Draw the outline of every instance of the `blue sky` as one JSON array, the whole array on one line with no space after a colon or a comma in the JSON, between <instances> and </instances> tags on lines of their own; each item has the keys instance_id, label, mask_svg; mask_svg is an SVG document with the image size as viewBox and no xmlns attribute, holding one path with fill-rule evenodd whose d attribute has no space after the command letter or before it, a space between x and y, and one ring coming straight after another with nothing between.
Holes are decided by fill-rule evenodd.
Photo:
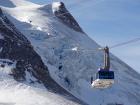
<instances>
[{"instance_id":1,"label":"blue sky","mask_svg":"<svg viewBox=\"0 0 140 105\"><path fill-rule=\"evenodd\" d=\"M140 37L140 0L60 0L61 1L63 1L68 9L76 19L80 25L88 35L101 45L110 45L110 46L118 43L133 39L134 38ZM136 42L131 44L113 49L110 51L113 53L124 61L131 66L140 73L140 42ZM53 1L59 1L59 0L29 0L36 3L43 4L47 4L52 2Z\"/></svg>"}]
</instances>

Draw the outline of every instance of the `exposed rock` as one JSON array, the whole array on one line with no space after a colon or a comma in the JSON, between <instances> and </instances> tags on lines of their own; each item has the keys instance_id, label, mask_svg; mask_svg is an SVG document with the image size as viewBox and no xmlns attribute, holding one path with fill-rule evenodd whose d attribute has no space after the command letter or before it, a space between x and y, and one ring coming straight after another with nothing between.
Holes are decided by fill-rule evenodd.
<instances>
[{"instance_id":1,"label":"exposed rock","mask_svg":"<svg viewBox=\"0 0 140 105\"><path fill-rule=\"evenodd\" d=\"M83 33L84 33L84 32L80 26L79 25L74 18L65 7L64 3L62 2L56 2L53 4L52 3L52 7L54 13L56 17L58 17L64 24L73 29L76 31ZM54 6L53 5L57 5L56 3L58 3L59 4L58 7Z\"/></svg>"},{"instance_id":2,"label":"exposed rock","mask_svg":"<svg viewBox=\"0 0 140 105\"><path fill-rule=\"evenodd\" d=\"M67 96L71 97L69 99L81 104L85 105L85 104L75 97L69 93L64 89L60 86L51 78L47 68L42 61L40 56L35 52L31 44L26 37L19 32L13 24L14 23L10 22L8 18L3 14L1 8L0 10L1 15L0 18L0 22L1 26L0 29L0 33L4 38L5 39L0 39L0 48L2 48L2 50L0 53L0 59L8 59L14 62L16 62L16 68L12 69L12 74L9 74L14 77L14 79L20 82L21 81L26 81L26 75L25 71L27 71L33 75L38 81L39 83L43 83L48 90L55 93L65 95L63 96ZM32 83L36 82L37 81L32 81Z\"/></svg>"}]
</instances>

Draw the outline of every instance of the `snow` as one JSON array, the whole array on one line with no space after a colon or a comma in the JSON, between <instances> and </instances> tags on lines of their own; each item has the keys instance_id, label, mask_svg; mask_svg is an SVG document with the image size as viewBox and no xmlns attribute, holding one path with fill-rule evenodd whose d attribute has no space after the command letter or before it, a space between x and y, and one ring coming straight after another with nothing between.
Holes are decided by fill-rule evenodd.
<instances>
[{"instance_id":1,"label":"snow","mask_svg":"<svg viewBox=\"0 0 140 105\"><path fill-rule=\"evenodd\" d=\"M29 86L20 86L20 84L10 88L8 89L0 89L1 94L0 98L0 102L4 104L3 105L7 104L10 105L79 105L77 104L72 103L74 102L70 102L64 99L64 98L53 93L47 92L47 91L36 88L33 88Z\"/></svg>"},{"instance_id":2,"label":"snow","mask_svg":"<svg viewBox=\"0 0 140 105\"><path fill-rule=\"evenodd\" d=\"M59 10L61 5L61 2L54 2L53 1L52 6L53 14L54 12Z\"/></svg>"},{"instance_id":3,"label":"snow","mask_svg":"<svg viewBox=\"0 0 140 105\"><path fill-rule=\"evenodd\" d=\"M42 31L42 28L41 27L37 27L37 30Z\"/></svg>"},{"instance_id":4,"label":"snow","mask_svg":"<svg viewBox=\"0 0 140 105\"><path fill-rule=\"evenodd\" d=\"M78 49L78 47L76 47L72 48L73 51L77 51Z\"/></svg>"},{"instance_id":5,"label":"snow","mask_svg":"<svg viewBox=\"0 0 140 105\"><path fill-rule=\"evenodd\" d=\"M9 86L8 88L4 88L0 89L1 94L0 97L0 103L3 103L3 105L7 104L10 105L79 105L77 104L72 103L74 102L70 102L66 100L62 97L53 93L48 92L45 90L39 88L35 88L30 86L18 83L15 85L16 84L12 84L11 83L12 87ZM12 82L14 81L10 81L8 82Z\"/></svg>"},{"instance_id":6,"label":"snow","mask_svg":"<svg viewBox=\"0 0 140 105\"><path fill-rule=\"evenodd\" d=\"M123 62L111 54L111 69L115 71L115 77L116 81L114 85L109 89L101 90L91 88L90 83L90 77L96 73L98 68L102 66L103 58L103 52L88 52L89 49L94 51L100 47L96 42L91 39L86 35L75 31L71 29L66 26L60 21L55 18L51 18L52 14L50 11L55 11L59 10L60 2L52 3L52 7L50 6L47 7L46 11L39 9L45 6L35 6L35 5L27 7L10 8L5 8L5 12L10 15L9 19L14 22L15 26L30 40L35 50L41 57L46 66L48 66L51 77L56 81L63 87L73 94L75 96L79 98L84 101L90 105L98 105L102 104L105 105L109 103L122 103L125 105L139 105L140 99L139 100L140 94L140 79L138 74L131 68ZM41 104L42 101L45 105L48 101L53 105L60 105L56 102L58 102L62 99L56 101L54 104L51 100L58 98L58 99L61 97L55 95L50 98L49 96L44 93L40 95L40 89L39 92L39 96L34 90L27 90L23 95L19 94L21 92L25 89L21 89L18 94L20 96L20 95L24 98L28 100L23 104L35 104L34 102ZM26 72L26 77L28 82L30 79L35 80L28 72ZM21 97L18 97L16 101L10 101L13 102L17 102L20 104ZM63 98L61 103L66 102L64 102L65 98ZM33 23L28 23L30 19ZM59 70L60 65L63 67ZM24 26L18 24L23 24L24 21ZM65 104L68 105L74 105L72 104ZM33 102L29 100L35 100ZM86 50L88 51L83 51L83 49ZM22 11L22 14L19 12ZM3 94L7 92L5 91ZM44 94L46 98L44 98ZM64 50L69 49L71 50ZM33 94L33 98L32 95L30 95ZM67 77L67 82L66 80Z\"/></svg>"},{"instance_id":7,"label":"snow","mask_svg":"<svg viewBox=\"0 0 140 105\"><path fill-rule=\"evenodd\" d=\"M80 105L65 99L65 98L54 93L48 92L44 86L40 84L36 85L36 86L32 84L31 85L26 83L20 83L14 80L12 76L8 75L10 74L12 69L15 68L16 62L15 63L14 61L12 65L8 65L7 63L1 63L4 62L11 62L13 61L8 60L0 59L0 65L3 64L6 66L4 68L0 67L0 94L0 104L5 105L38 105ZM26 78L28 82L31 79L35 81L36 79L33 77L26 71Z\"/></svg>"}]
</instances>

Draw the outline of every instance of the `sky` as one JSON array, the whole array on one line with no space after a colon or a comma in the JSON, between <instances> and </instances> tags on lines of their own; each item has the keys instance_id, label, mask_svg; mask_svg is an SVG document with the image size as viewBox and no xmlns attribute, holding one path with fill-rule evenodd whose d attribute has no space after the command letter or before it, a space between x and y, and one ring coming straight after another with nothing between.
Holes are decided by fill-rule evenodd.
<instances>
[{"instance_id":1,"label":"sky","mask_svg":"<svg viewBox=\"0 0 140 105\"><path fill-rule=\"evenodd\" d=\"M140 38L140 0L29 0L35 3L42 4L46 4L51 3L54 1L63 1L65 4L67 8L75 18L86 33L94 40L102 46L108 45L109 46L136 38ZM111 52L124 61L133 68L140 73L140 40L139 42L133 43L120 47L112 49L111 48Z\"/></svg>"}]
</instances>

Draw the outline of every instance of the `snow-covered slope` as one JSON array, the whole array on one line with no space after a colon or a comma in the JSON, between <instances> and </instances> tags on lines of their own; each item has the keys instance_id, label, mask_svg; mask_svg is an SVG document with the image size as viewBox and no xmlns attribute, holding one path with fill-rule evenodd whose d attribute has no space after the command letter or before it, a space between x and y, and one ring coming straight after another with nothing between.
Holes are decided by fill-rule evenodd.
<instances>
[{"instance_id":1,"label":"snow-covered slope","mask_svg":"<svg viewBox=\"0 0 140 105\"><path fill-rule=\"evenodd\" d=\"M100 46L96 42L91 39L85 34L71 15L62 15L60 14L68 11L64 8L64 4L58 2L51 5L35 5L35 4L28 6L19 6L15 8L11 8L3 7L3 9L8 17L14 24L27 38L31 43L35 50L41 57L43 61L48 68L52 78L60 85L66 89L75 96L82 100L90 105L106 105L112 103L111 105L115 105L115 103L126 105L139 105L140 101L140 75L136 72L130 67L120 60L113 55L111 55L111 69L115 71L115 77L116 81L114 85L110 88L102 90L94 89L90 87L90 77L94 75L99 67L102 65L103 59L103 52L93 52L89 50L95 50ZM25 5L27 3L24 1ZM9 1L15 1L11 0Z\"/></svg>"},{"instance_id":2,"label":"snow-covered slope","mask_svg":"<svg viewBox=\"0 0 140 105\"><path fill-rule=\"evenodd\" d=\"M26 94L21 95L22 93L18 90L24 90L28 92L27 96L30 95L30 96L33 95L29 92L31 91L35 88L40 88L37 90L49 92L44 94L49 97L50 93L49 95L50 90L52 94L54 93L59 96L59 97L58 101L54 102L52 101L55 101L55 97L47 103L58 105L62 100L62 105L67 105L67 104L71 105L84 104L84 103L69 93L55 82L50 76L47 66L45 66L40 57L34 50L32 46L26 37L21 33L17 30L17 29L9 19L4 15L2 10L0 8L0 65L1 73L0 71L1 79L0 83L1 93L3 93L0 98L1 98L4 102L3 97L8 96L8 99L12 99L15 103L15 104L20 105L20 103L24 105L27 105L27 103L35 104L40 103L38 99L34 102L27 97L29 99L27 102L24 102L24 97L26 97ZM7 100L7 103L4 104L10 104L11 100ZM32 87L29 91L25 88L28 87ZM35 96L35 98L41 96L39 97L43 97L42 96L38 94L39 96ZM44 105L48 102L44 101ZM16 94L16 97L14 97L14 94ZM47 98L46 96L46 100L50 100ZM43 90L46 88L48 90ZM15 93L20 92L20 94ZM61 97L65 97L66 98L61 98ZM7 92L5 91L9 91L9 93ZM20 101L16 100L20 99ZM19 89L16 88L19 87Z\"/></svg>"},{"instance_id":3,"label":"snow-covered slope","mask_svg":"<svg viewBox=\"0 0 140 105\"><path fill-rule=\"evenodd\" d=\"M16 64L16 62L12 64L10 60L0 60L0 65L5 65L5 67L1 68L0 69L0 104L3 105L79 105L79 104L69 100L68 99L57 94L52 92L49 92L43 85L39 84L34 85L27 84L27 82L23 83L20 83L14 80L9 74L10 72L11 74L11 69L14 69ZM29 76L26 78L30 79L31 76L27 72L26 76ZM3 63L4 62L6 63ZM7 64L8 63L10 64Z\"/></svg>"}]
</instances>

